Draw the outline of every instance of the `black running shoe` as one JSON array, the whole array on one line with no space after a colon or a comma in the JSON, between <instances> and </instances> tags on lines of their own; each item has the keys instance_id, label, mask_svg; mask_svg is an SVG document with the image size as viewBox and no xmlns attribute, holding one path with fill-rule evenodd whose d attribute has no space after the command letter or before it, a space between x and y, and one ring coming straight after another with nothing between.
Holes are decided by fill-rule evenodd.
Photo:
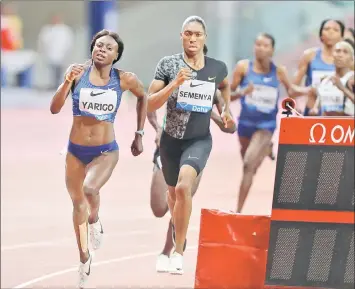
<instances>
[{"instance_id":1,"label":"black running shoe","mask_svg":"<svg viewBox=\"0 0 355 289\"><path fill-rule=\"evenodd\" d=\"M173 224L172 227L172 236L174 247L176 246L175 237L175 229ZM187 239L185 239L183 250L184 251L185 251L187 244Z\"/></svg>"}]
</instances>

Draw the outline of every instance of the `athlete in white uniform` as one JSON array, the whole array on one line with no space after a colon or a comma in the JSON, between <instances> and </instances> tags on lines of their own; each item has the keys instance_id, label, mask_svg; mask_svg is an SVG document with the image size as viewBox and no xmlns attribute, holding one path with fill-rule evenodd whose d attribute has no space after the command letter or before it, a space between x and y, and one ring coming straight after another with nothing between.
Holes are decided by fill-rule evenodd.
<instances>
[{"instance_id":1,"label":"athlete in white uniform","mask_svg":"<svg viewBox=\"0 0 355 289\"><path fill-rule=\"evenodd\" d=\"M354 63L354 49L347 41L341 41L336 44L333 52L335 68L335 71L333 75L325 77L317 87L313 91L314 96L317 98L315 105L310 114L316 115L320 112L321 115L330 116L334 116L345 115L354 116L354 71L350 68Z\"/></svg>"}]
</instances>

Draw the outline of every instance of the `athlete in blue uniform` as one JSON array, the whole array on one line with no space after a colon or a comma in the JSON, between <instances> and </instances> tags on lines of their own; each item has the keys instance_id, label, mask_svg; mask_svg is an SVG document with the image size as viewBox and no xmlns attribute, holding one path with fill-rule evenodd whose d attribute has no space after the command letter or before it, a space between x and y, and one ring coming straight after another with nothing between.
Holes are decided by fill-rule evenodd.
<instances>
[{"instance_id":1,"label":"athlete in blue uniform","mask_svg":"<svg viewBox=\"0 0 355 289\"><path fill-rule=\"evenodd\" d=\"M276 117L278 112L279 90L280 82L284 85L290 97L295 97L309 92L310 88L302 88L291 84L287 76L287 70L283 67L277 66L273 63L272 58L274 50L275 42L274 38L270 34L262 33L256 39L254 47L254 52L255 56L254 60L245 59L238 62L234 70L231 90L235 91L240 85L240 89L236 93L232 94L231 100L240 99L242 108L240 113L238 127L238 134L241 147L241 155L243 159L243 176L240 187L238 204L236 211L240 213L251 186L253 178L264 157L270 154L272 136L276 127Z\"/></svg>"},{"instance_id":2,"label":"athlete in blue uniform","mask_svg":"<svg viewBox=\"0 0 355 289\"><path fill-rule=\"evenodd\" d=\"M328 116L341 116L345 115L350 116L354 116L354 71L350 69L354 64L354 49L346 40L336 43L333 51L335 70L334 74L323 79L318 87L311 90L317 100L314 108L310 112L310 114L319 115L317 114Z\"/></svg>"},{"instance_id":3,"label":"athlete in blue uniform","mask_svg":"<svg viewBox=\"0 0 355 289\"><path fill-rule=\"evenodd\" d=\"M344 35L345 25L340 21L327 19L322 22L320 27L319 34L320 41L322 42L322 47L318 48L312 48L305 50L300 60L296 74L293 83L300 86L303 79L306 76L305 86L311 86L315 87L318 86L323 78L333 74L335 69L333 56L332 52L334 47L337 42L341 41ZM307 98L307 103L304 112L305 117L309 115L309 110L312 109L315 103L315 98L310 95Z\"/></svg>"},{"instance_id":4,"label":"athlete in blue uniform","mask_svg":"<svg viewBox=\"0 0 355 289\"><path fill-rule=\"evenodd\" d=\"M147 107L146 96L141 82L134 74L115 69L113 65L121 58L125 45L117 34L106 30L102 30L94 36L91 45L91 51L92 57L88 65L81 65L75 64L70 66L65 75L65 79L56 92L51 102L50 109L53 114L59 113L68 95L72 92L73 123L69 139L66 158L66 170L65 175L67 188L73 203L73 222L80 256L79 277L79 288L83 287L90 273L90 267L92 260L88 237L90 231L90 239L93 251L98 249L101 243L103 232L98 215L100 202L100 190L109 179L118 161L119 149L115 136L113 124L121 101L122 92L129 89L137 98L137 128L131 148L132 154L137 157L143 150L142 139Z\"/></svg>"}]
</instances>

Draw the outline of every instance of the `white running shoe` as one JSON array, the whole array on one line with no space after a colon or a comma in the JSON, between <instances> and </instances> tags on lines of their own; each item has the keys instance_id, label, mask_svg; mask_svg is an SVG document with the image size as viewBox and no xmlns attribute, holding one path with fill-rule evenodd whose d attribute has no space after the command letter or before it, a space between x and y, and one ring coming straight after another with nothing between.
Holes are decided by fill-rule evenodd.
<instances>
[{"instance_id":1,"label":"white running shoe","mask_svg":"<svg viewBox=\"0 0 355 289\"><path fill-rule=\"evenodd\" d=\"M161 273L165 273L169 272L169 268L170 260L168 256L163 254L161 254L157 257L156 266L156 272Z\"/></svg>"},{"instance_id":2,"label":"white running shoe","mask_svg":"<svg viewBox=\"0 0 355 289\"><path fill-rule=\"evenodd\" d=\"M88 253L90 254L89 258L85 264L84 264L80 262L79 268L78 273L79 271L79 278L78 287L81 288L86 288L84 287L87 281L91 271L91 266L93 254L90 252Z\"/></svg>"},{"instance_id":3,"label":"white running shoe","mask_svg":"<svg viewBox=\"0 0 355 289\"><path fill-rule=\"evenodd\" d=\"M99 249L102 243L103 235L103 231L100 219L98 219L97 223L89 224L90 236L90 240L93 250L95 250Z\"/></svg>"},{"instance_id":4,"label":"white running shoe","mask_svg":"<svg viewBox=\"0 0 355 289\"><path fill-rule=\"evenodd\" d=\"M170 258L169 273L175 275L181 275L184 273L183 270L183 256L180 254L176 252L174 252L171 256Z\"/></svg>"}]
</instances>

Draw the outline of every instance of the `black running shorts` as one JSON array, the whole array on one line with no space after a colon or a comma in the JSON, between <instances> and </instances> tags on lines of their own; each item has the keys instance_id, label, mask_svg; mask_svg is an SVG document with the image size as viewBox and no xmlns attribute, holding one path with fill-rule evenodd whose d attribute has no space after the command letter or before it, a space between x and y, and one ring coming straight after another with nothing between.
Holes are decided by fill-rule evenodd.
<instances>
[{"instance_id":1,"label":"black running shorts","mask_svg":"<svg viewBox=\"0 0 355 289\"><path fill-rule=\"evenodd\" d=\"M175 187L177 183L180 169L184 165L190 165L195 169L198 176L203 169L204 169L210 154L212 147L212 138L210 133L204 137L189 139L178 139L171 136L163 131L160 142L160 155L163 173L166 183L170 186Z\"/></svg>"}]
</instances>

